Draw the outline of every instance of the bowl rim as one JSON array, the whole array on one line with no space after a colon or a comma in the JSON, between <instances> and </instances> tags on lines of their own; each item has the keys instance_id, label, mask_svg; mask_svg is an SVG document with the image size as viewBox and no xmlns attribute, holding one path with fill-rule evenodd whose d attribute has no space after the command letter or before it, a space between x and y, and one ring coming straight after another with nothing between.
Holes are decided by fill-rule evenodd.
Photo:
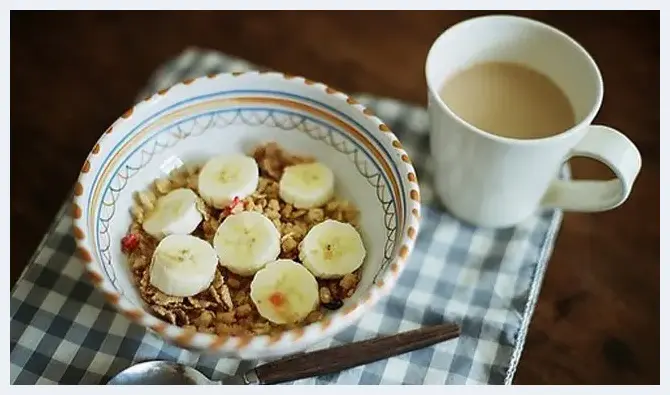
<instances>
[{"instance_id":1,"label":"bowl rim","mask_svg":"<svg viewBox=\"0 0 670 395\"><path fill-rule=\"evenodd\" d=\"M402 272L414 246L419 229L421 214L420 187L412 161L391 129L369 109L352 97L321 83L303 77L279 72L247 71L217 73L185 80L159 91L136 103L119 117L100 137L92 148L83 164L74 189L73 200L73 231L77 253L84 263L85 274L93 285L115 309L135 323L156 332L162 339L186 349L207 350L216 353L240 355L260 347L271 352L288 344L297 344L303 349L321 339L332 336L360 318L364 312L373 307L378 300L388 295ZM322 91L352 108L348 110L361 113L376 125L378 131L400 155L400 160L395 163L401 174L399 182L408 184L408 198L407 203L409 218L405 223L397 252L383 275L365 291L358 300L345 308L332 312L325 318L314 323L293 329L288 329L273 335L222 335L200 332L173 325L124 299L95 266L102 266L93 257L86 243L90 236L82 229L89 229L83 223L82 207L87 208L83 193L85 185L90 183L87 178L91 158L97 154L106 137L118 126L129 121L136 107L168 94L171 89L180 85L189 85L198 80L240 77L269 78L281 77L294 83L304 85L309 89ZM206 346L194 344L195 337L205 340Z\"/></svg>"}]
</instances>

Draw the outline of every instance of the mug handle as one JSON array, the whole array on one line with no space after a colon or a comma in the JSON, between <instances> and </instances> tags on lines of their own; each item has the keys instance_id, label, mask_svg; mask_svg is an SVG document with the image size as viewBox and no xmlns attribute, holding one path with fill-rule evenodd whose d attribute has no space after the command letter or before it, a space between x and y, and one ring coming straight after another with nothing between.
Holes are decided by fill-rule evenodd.
<instances>
[{"instance_id":1,"label":"mug handle","mask_svg":"<svg viewBox=\"0 0 670 395\"><path fill-rule=\"evenodd\" d=\"M591 125L583 139L572 150L566 160L576 156L588 157L599 161L609 167L617 177L606 181L596 180L554 180L545 194L541 203L543 207L563 209L567 211L594 212L606 211L615 208L623 203L628 197L641 167L641 156L639 150L624 134L610 127L599 125Z\"/></svg>"}]
</instances>

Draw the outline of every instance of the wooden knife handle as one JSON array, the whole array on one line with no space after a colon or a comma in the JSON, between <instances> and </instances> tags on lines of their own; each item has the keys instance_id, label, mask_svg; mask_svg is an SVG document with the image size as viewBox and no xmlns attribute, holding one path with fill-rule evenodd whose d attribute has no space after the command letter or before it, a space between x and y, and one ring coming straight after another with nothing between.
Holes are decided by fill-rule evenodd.
<instances>
[{"instance_id":1,"label":"wooden knife handle","mask_svg":"<svg viewBox=\"0 0 670 395\"><path fill-rule=\"evenodd\" d=\"M254 369L259 384L274 384L338 372L354 367L380 360L430 346L459 336L460 332L459 326L455 324L442 324L417 329L397 334L349 344L288 357L262 365Z\"/></svg>"}]
</instances>

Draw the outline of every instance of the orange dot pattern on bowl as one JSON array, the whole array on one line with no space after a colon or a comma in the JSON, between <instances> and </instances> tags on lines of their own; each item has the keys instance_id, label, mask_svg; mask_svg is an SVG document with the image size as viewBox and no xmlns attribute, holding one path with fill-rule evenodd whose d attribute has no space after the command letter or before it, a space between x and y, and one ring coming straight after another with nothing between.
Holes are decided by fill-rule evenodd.
<instances>
[{"instance_id":1,"label":"orange dot pattern on bowl","mask_svg":"<svg viewBox=\"0 0 670 395\"><path fill-rule=\"evenodd\" d=\"M79 256L86 264L92 262L92 257L90 253L85 249L81 247L77 247L77 252Z\"/></svg>"},{"instance_id":2,"label":"orange dot pattern on bowl","mask_svg":"<svg viewBox=\"0 0 670 395\"><path fill-rule=\"evenodd\" d=\"M76 182L74 189L74 192L75 196L81 196L83 193L83 186L80 182Z\"/></svg>"},{"instance_id":3,"label":"orange dot pattern on bowl","mask_svg":"<svg viewBox=\"0 0 670 395\"><path fill-rule=\"evenodd\" d=\"M301 338L304 334L304 329L303 327L299 327L292 330L291 329L291 334L292 332L294 336L294 340L297 340Z\"/></svg>"},{"instance_id":4,"label":"orange dot pattern on bowl","mask_svg":"<svg viewBox=\"0 0 670 395\"><path fill-rule=\"evenodd\" d=\"M271 335L270 334L268 341L268 345L271 345L277 342L281 339L283 334L281 333L275 333Z\"/></svg>"},{"instance_id":5,"label":"orange dot pattern on bowl","mask_svg":"<svg viewBox=\"0 0 670 395\"><path fill-rule=\"evenodd\" d=\"M77 226L74 226L73 229L73 234L76 239L80 240L84 239L85 236L83 230Z\"/></svg>"},{"instance_id":6,"label":"orange dot pattern on bowl","mask_svg":"<svg viewBox=\"0 0 670 395\"><path fill-rule=\"evenodd\" d=\"M74 203L72 207L72 214L73 218L77 219L81 218L82 214L82 211L80 207L75 203Z\"/></svg>"},{"instance_id":7,"label":"orange dot pattern on bowl","mask_svg":"<svg viewBox=\"0 0 670 395\"><path fill-rule=\"evenodd\" d=\"M115 305L119 303L120 297L118 294L109 292L105 292L104 295L105 300L110 304L113 305Z\"/></svg>"},{"instance_id":8,"label":"orange dot pattern on bowl","mask_svg":"<svg viewBox=\"0 0 670 395\"><path fill-rule=\"evenodd\" d=\"M196 333L195 330L183 330L180 335L174 338L174 342L178 345L182 347L187 348L189 347L192 340L195 336Z\"/></svg>"},{"instance_id":9,"label":"orange dot pattern on bowl","mask_svg":"<svg viewBox=\"0 0 670 395\"><path fill-rule=\"evenodd\" d=\"M87 276L92 283L97 285L103 282L103 279L101 275L95 272L91 271L87 271Z\"/></svg>"},{"instance_id":10,"label":"orange dot pattern on bowl","mask_svg":"<svg viewBox=\"0 0 670 395\"><path fill-rule=\"evenodd\" d=\"M164 333L166 328L167 328L167 324L163 322L158 322L158 323L151 325L150 328L156 332L160 334Z\"/></svg>"},{"instance_id":11,"label":"orange dot pattern on bowl","mask_svg":"<svg viewBox=\"0 0 670 395\"><path fill-rule=\"evenodd\" d=\"M390 131L389 127L385 124L380 124L379 126L379 130L384 132L388 132Z\"/></svg>"},{"instance_id":12,"label":"orange dot pattern on bowl","mask_svg":"<svg viewBox=\"0 0 670 395\"><path fill-rule=\"evenodd\" d=\"M253 336L249 335L243 335L238 337L238 342L236 346L239 349L246 347L253 339Z\"/></svg>"},{"instance_id":13,"label":"orange dot pattern on bowl","mask_svg":"<svg viewBox=\"0 0 670 395\"><path fill-rule=\"evenodd\" d=\"M135 322L140 320L144 314L144 312L140 310L134 309L130 309L132 310L126 310L124 311L124 315L130 320Z\"/></svg>"},{"instance_id":14,"label":"orange dot pattern on bowl","mask_svg":"<svg viewBox=\"0 0 670 395\"><path fill-rule=\"evenodd\" d=\"M418 191L413 189L413 190L410 191L410 197L411 199L416 201L420 201L419 191L418 193Z\"/></svg>"},{"instance_id":15,"label":"orange dot pattern on bowl","mask_svg":"<svg viewBox=\"0 0 670 395\"><path fill-rule=\"evenodd\" d=\"M352 313L358 306L358 304L354 302L355 303L353 303L347 307L343 309L343 314L347 315L348 314Z\"/></svg>"},{"instance_id":16,"label":"orange dot pattern on bowl","mask_svg":"<svg viewBox=\"0 0 670 395\"><path fill-rule=\"evenodd\" d=\"M325 329L329 327L332 319L329 317L324 317L320 322L322 329Z\"/></svg>"},{"instance_id":17,"label":"orange dot pattern on bowl","mask_svg":"<svg viewBox=\"0 0 670 395\"><path fill-rule=\"evenodd\" d=\"M222 335L218 335L214 340L209 346L208 348L213 351L217 350L220 347L227 341L228 341L230 337Z\"/></svg>"},{"instance_id":18,"label":"orange dot pattern on bowl","mask_svg":"<svg viewBox=\"0 0 670 395\"><path fill-rule=\"evenodd\" d=\"M408 172L408 180L411 182L416 182L417 180L416 176L415 174L410 172L409 174Z\"/></svg>"},{"instance_id":19,"label":"orange dot pattern on bowl","mask_svg":"<svg viewBox=\"0 0 670 395\"><path fill-rule=\"evenodd\" d=\"M408 255L409 251L409 249L407 245L402 245L399 251L399 255L402 259L406 259ZM411 228L409 229L414 229L412 228Z\"/></svg>"},{"instance_id":20,"label":"orange dot pattern on bowl","mask_svg":"<svg viewBox=\"0 0 670 395\"><path fill-rule=\"evenodd\" d=\"M122 118L127 119L131 116L134 110L134 107L130 107L122 116Z\"/></svg>"},{"instance_id":21,"label":"orange dot pattern on bowl","mask_svg":"<svg viewBox=\"0 0 670 395\"><path fill-rule=\"evenodd\" d=\"M414 227L410 226L408 229L407 234L410 239L414 239L416 235L416 230ZM402 248L407 248L407 247L403 245L401 248L401 252L402 250Z\"/></svg>"},{"instance_id":22,"label":"orange dot pattern on bowl","mask_svg":"<svg viewBox=\"0 0 670 395\"><path fill-rule=\"evenodd\" d=\"M88 173L88 172L90 169L90 162L87 160L86 159L81 169L81 173Z\"/></svg>"},{"instance_id":23,"label":"orange dot pattern on bowl","mask_svg":"<svg viewBox=\"0 0 670 395\"><path fill-rule=\"evenodd\" d=\"M91 152L93 153L91 154L98 154L100 150L100 146L99 143L96 143Z\"/></svg>"}]
</instances>

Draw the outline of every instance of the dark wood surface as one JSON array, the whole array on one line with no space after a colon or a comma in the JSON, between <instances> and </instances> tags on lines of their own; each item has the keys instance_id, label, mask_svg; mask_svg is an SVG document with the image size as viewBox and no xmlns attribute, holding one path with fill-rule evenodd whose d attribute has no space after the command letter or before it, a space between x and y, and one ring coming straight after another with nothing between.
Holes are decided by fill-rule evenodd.
<instances>
[{"instance_id":1,"label":"dark wood surface","mask_svg":"<svg viewBox=\"0 0 670 395\"><path fill-rule=\"evenodd\" d=\"M99 135L130 104L155 67L191 44L218 49L267 67L320 80L347 92L368 92L395 97L420 104L425 104L424 60L431 42L448 26L479 13L448 11L440 12L262 12L123 13L119 12L12 12L11 21L11 282L15 282L71 187L85 157ZM604 103L596 121L622 130L638 145L643 157L643 167L629 201L617 210L598 214L567 214L551 259L515 383L596 384L659 383L659 101L659 12L548 12L522 13L558 27L576 39L590 52L600 66L606 85ZM575 177L606 177L607 172L589 160L574 160Z\"/></svg>"}]
</instances>

